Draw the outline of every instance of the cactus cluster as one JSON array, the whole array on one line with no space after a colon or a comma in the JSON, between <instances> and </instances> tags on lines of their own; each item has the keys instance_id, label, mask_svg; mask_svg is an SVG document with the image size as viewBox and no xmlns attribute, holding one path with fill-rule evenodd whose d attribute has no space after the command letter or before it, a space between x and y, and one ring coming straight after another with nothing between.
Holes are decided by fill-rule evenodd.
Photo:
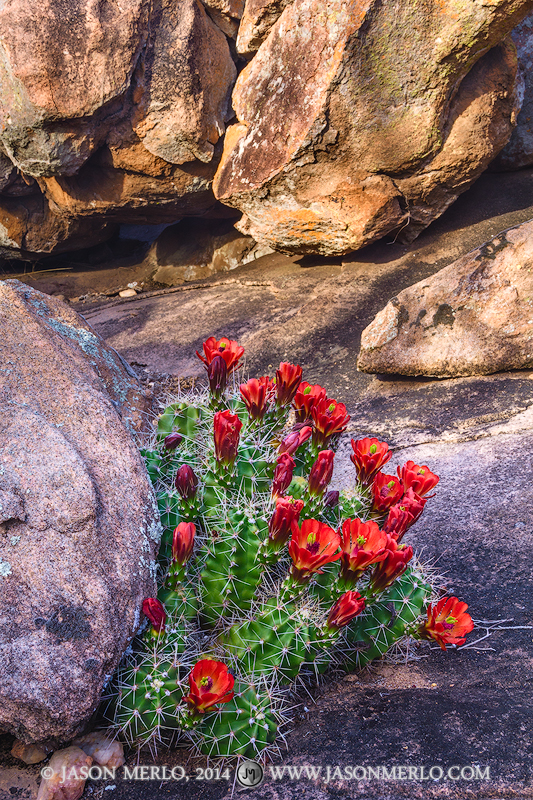
<instances>
[{"instance_id":1,"label":"cactus cluster","mask_svg":"<svg viewBox=\"0 0 533 800\"><path fill-rule=\"evenodd\" d=\"M160 414L152 442L142 453L157 496L164 531L159 558L161 580L157 598L146 598L142 609L151 624L136 640L115 676L107 712L120 736L132 745L151 744L184 738L205 755L220 757L239 755L256 758L277 744L285 699L298 678L317 678L332 664L355 670L380 657L404 636L432 639L441 645L462 643L472 624L464 603L449 597L432 606L432 587L413 558L412 548L401 539L418 519L438 478L426 467L407 462L394 477L380 471L392 455L387 445L375 439L352 440L352 459L355 469L353 490L340 493L329 489L336 446L349 421L345 406L327 397L324 388L303 382L301 367L282 362L273 380L266 376L239 384L237 378L243 348L233 341L210 337L199 356L205 364L209 387L192 395L176 397Z\"/></svg>"}]
</instances>

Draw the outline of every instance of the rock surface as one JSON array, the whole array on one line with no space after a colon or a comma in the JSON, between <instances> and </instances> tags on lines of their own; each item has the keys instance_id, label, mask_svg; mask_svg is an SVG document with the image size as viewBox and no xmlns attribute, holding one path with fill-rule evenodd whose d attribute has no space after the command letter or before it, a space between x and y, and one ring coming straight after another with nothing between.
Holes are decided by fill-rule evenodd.
<instances>
[{"instance_id":1,"label":"rock surface","mask_svg":"<svg viewBox=\"0 0 533 800\"><path fill-rule=\"evenodd\" d=\"M431 277L405 289L393 298L362 333L358 368L365 372L452 377L464 375L486 374L533 366L533 222L529 221L504 232Z\"/></svg>"},{"instance_id":2,"label":"rock surface","mask_svg":"<svg viewBox=\"0 0 533 800\"><path fill-rule=\"evenodd\" d=\"M243 55L252 55L260 46L283 11L294 0L246 0L237 38L237 51Z\"/></svg>"},{"instance_id":3,"label":"rock surface","mask_svg":"<svg viewBox=\"0 0 533 800\"><path fill-rule=\"evenodd\" d=\"M107 681L139 624L142 599L153 594L154 560L160 528L152 491L135 443L122 422L139 425L145 405L139 385L118 355L104 344L86 322L64 304L14 281L0 282L0 312L2 336L0 347L0 406L3 418L0 439L0 523L0 728L11 732L24 742L66 741L82 729L97 705L103 684Z\"/></svg>"},{"instance_id":4,"label":"rock surface","mask_svg":"<svg viewBox=\"0 0 533 800\"><path fill-rule=\"evenodd\" d=\"M403 3L374 3L370 0L334 0L325 7L316 0L296 0L287 6L248 66L238 77L232 100L239 123L227 129L222 160L215 177L214 192L221 201L244 212L239 230L282 252L340 254L355 250L393 231L410 240L439 215L479 176L511 136L518 108L516 92L516 54L512 43L502 40L528 11L530 4L524 0L506 0L457 9L455 1L422 6Z\"/></svg>"},{"instance_id":5,"label":"rock surface","mask_svg":"<svg viewBox=\"0 0 533 800\"><path fill-rule=\"evenodd\" d=\"M533 13L531 13L511 32L512 39L517 49L520 82L519 87L519 93L523 95L522 105L517 120L517 124L508 143L492 164L491 168L505 170L522 168L533 163Z\"/></svg>"},{"instance_id":6,"label":"rock surface","mask_svg":"<svg viewBox=\"0 0 533 800\"><path fill-rule=\"evenodd\" d=\"M166 228L152 245L145 258L144 266L150 270L154 282L171 286L180 284L186 281L202 279L216 273L232 270L272 251L268 248L257 246L255 240L236 231L231 221L223 221L187 220Z\"/></svg>"}]
</instances>

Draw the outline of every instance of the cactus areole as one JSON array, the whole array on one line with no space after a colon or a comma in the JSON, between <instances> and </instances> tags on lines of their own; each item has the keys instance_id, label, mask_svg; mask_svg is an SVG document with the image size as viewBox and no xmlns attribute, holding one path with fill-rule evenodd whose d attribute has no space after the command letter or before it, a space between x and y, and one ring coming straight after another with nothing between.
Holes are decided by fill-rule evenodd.
<instances>
[{"instance_id":1,"label":"cactus areole","mask_svg":"<svg viewBox=\"0 0 533 800\"><path fill-rule=\"evenodd\" d=\"M311 681L331 667L358 670L407 637L430 640L441 647L462 645L473 626L466 604L455 598L441 598L416 560L411 546L402 540L421 515L439 478L427 467L408 462L397 470L398 478L380 471L392 457L388 445L375 439L352 440L353 486L348 492L330 488L336 447L350 420L344 405L328 397L325 388L302 381L301 366L283 362L273 377L244 379L238 372L244 349L235 341L210 337L198 354L207 369L209 388L192 394L179 394L161 411L156 429L143 454L159 505L163 529L158 597L146 599L141 610L148 623L138 635L107 690L106 714L117 734L132 746L188 741L196 751L214 757L262 758L275 748L288 700L296 679Z\"/></svg>"}]
</instances>

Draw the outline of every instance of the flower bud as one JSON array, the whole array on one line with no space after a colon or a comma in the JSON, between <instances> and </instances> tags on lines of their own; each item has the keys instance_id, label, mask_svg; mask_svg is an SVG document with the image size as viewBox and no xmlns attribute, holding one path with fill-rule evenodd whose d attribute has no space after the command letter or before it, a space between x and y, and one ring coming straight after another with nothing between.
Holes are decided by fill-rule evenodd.
<instances>
[{"instance_id":1,"label":"flower bud","mask_svg":"<svg viewBox=\"0 0 533 800\"><path fill-rule=\"evenodd\" d=\"M346 626L365 609L365 599L356 591L350 590L340 597L331 608L326 625L327 628L335 630Z\"/></svg>"},{"instance_id":2,"label":"flower bud","mask_svg":"<svg viewBox=\"0 0 533 800\"><path fill-rule=\"evenodd\" d=\"M298 365L282 362L276 372L275 380L276 388L276 403L281 408L291 404L300 384L302 375L302 368Z\"/></svg>"},{"instance_id":3,"label":"flower bud","mask_svg":"<svg viewBox=\"0 0 533 800\"><path fill-rule=\"evenodd\" d=\"M181 522L174 530L172 544L172 562L183 566L189 559L193 549L196 529L194 523Z\"/></svg>"},{"instance_id":4,"label":"flower bud","mask_svg":"<svg viewBox=\"0 0 533 800\"><path fill-rule=\"evenodd\" d=\"M220 355L216 355L207 367L207 374L211 393L215 399L221 399L227 384L228 370L225 360Z\"/></svg>"},{"instance_id":5,"label":"flower bud","mask_svg":"<svg viewBox=\"0 0 533 800\"><path fill-rule=\"evenodd\" d=\"M291 535L291 526L294 521L299 521L299 516L303 508L303 501L299 500L295 500L291 497L278 498L276 504L276 508L269 522L269 542L277 549L286 544Z\"/></svg>"},{"instance_id":6,"label":"flower bud","mask_svg":"<svg viewBox=\"0 0 533 800\"><path fill-rule=\"evenodd\" d=\"M331 450L324 450L319 453L310 473L308 485L308 491L311 496L321 496L324 492L331 479L333 472L334 452Z\"/></svg>"},{"instance_id":7,"label":"flower bud","mask_svg":"<svg viewBox=\"0 0 533 800\"><path fill-rule=\"evenodd\" d=\"M295 463L293 458L285 452L282 455L278 456L273 478L272 489L272 495L275 497L282 495L289 486L292 480Z\"/></svg>"},{"instance_id":8,"label":"flower bud","mask_svg":"<svg viewBox=\"0 0 533 800\"><path fill-rule=\"evenodd\" d=\"M170 450L175 450L176 448L181 442L183 438L179 432L173 432L165 437L164 441L164 445L165 449Z\"/></svg>"},{"instance_id":9,"label":"flower bud","mask_svg":"<svg viewBox=\"0 0 533 800\"><path fill-rule=\"evenodd\" d=\"M166 619L167 616L163 605L157 598L148 598L143 601L142 608L142 613L149 619L152 624L152 633L157 634L164 632Z\"/></svg>"},{"instance_id":10,"label":"flower bud","mask_svg":"<svg viewBox=\"0 0 533 800\"><path fill-rule=\"evenodd\" d=\"M300 426L299 430L295 430L286 436L282 441L278 450L279 455L286 453L292 456L302 444L309 439L312 434L312 428L309 426Z\"/></svg>"},{"instance_id":11,"label":"flower bud","mask_svg":"<svg viewBox=\"0 0 533 800\"><path fill-rule=\"evenodd\" d=\"M218 412L214 415L214 434L215 456L217 463L231 470L237 456L239 443L240 431L242 427L242 423L237 415L232 414L228 409L224 411Z\"/></svg>"},{"instance_id":12,"label":"flower bud","mask_svg":"<svg viewBox=\"0 0 533 800\"><path fill-rule=\"evenodd\" d=\"M175 486L181 496L186 501L191 500L196 496L198 485L198 479L191 467L185 464L178 469L175 479Z\"/></svg>"},{"instance_id":13,"label":"flower bud","mask_svg":"<svg viewBox=\"0 0 533 800\"><path fill-rule=\"evenodd\" d=\"M340 495L339 491L335 490L329 490L326 494L324 501L324 506L328 508L335 508L339 503Z\"/></svg>"}]
</instances>

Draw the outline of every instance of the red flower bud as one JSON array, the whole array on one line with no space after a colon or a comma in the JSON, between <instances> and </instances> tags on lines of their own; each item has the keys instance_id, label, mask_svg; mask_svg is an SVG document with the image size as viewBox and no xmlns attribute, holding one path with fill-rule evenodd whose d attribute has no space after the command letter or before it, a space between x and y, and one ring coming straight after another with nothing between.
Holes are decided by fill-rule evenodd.
<instances>
[{"instance_id":1,"label":"red flower bud","mask_svg":"<svg viewBox=\"0 0 533 800\"><path fill-rule=\"evenodd\" d=\"M312 434L312 428L309 426L303 426L287 435L282 441L278 451L280 455L286 453L292 456L302 444L309 439Z\"/></svg>"},{"instance_id":2,"label":"red flower bud","mask_svg":"<svg viewBox=\"0 0 533 800\"><path fill-rule=\"evenodd\" d=\"M413 555L412 547L402 544L398 545L396 541L390 537L387 538L389 539L386 551L386 557L379 563L375 567L370 580L372 588L375 593L381 592L388 587L406 570L407 566Z\"/></svg>"},{"instance_id":3,"label":"red flower bud","mask_svg":"<svg viewBox=\"0 0 533 800\"><path fill-rule=\"evenodd\" d=\"M193 499L197 493L198 483L198 479L191 467L185 464L178 469L175 479L175 486L183 499L187 501Z\"/></svg>"},{"instance_id":4,"label":"red flower bud","mask_svg":"<svg viewBox=\"0 0 533 800\"><path fill-rule=\"evenodd\" d=\"M474 629L474 623L470 615L466 613L468 607L466 603L459 601L457 597L444 597L434 606L429 604L427 610L427 621L418 631L419 638L437 641L442 649L446 651L446 644L463 645L466 639L466 635Z\"/></svg>"},{"instance_id":5,"label":"red flower bud","mask_svg":"<svg viewBox=\"0 0 533 800\"><path fill-rule=\"evenodd\" d=\"M282 495L289 486L292 480L295 463L293 458L285 452L282 455L278 456L273 478L272 489L272 496L275 497Z\"/></svg>"},{"instance_id":6,"label":"red flower bud","mask_svg":"<svg viewBox=\"0 0 533 800\"><path fill-rule=\"evenodd\" d=\"M236 458L238 449L240 432L242 427L242 423L236 414L235 416L228 410L217 412L214 416L214 434L215 456L217 462L227 468L232 467Z\"/></svg>"},{"instance_id":7,"label":"red flower bud","mask_svg":"<svg viewBox=\"0 0 533 800\"><path fill-rule=\"evenodd\" d=\"M339 491L335 490L330 490L326 495L324 501L324 506L330 508L334 508L339 504L340 495Z\"/></svg>"},{"instance_id":8,"label":"red flower bud","mask_svg":"<svg viewBox=\"0 0 533 800\"><path fill-rule=\"evenodd\" d=\"M406 532L418 519L422 513L428 498L421 498L410 488L404 495L399 503L391 508L383 529L387 533L391 535L399 543Z\"/></svg>"},{"instance_id":9,"label":"red flower bud","mask_svg":"<svg viewBox=\"0 0 533 800\"><path fill-rule=\"evenodd\" d=\"M234 370L240 366L239 361L244 352L244 347L238 345L237 342L223 337L218 342L212 335L203 343L204 357L196 350L196 354L207 367L211 364L214 358L218 355L222 357L226 363L228 374L231 374Z\"/></svg>"},{"instance_id":10,"label":"red flower bud","mask_svg":"<svg viewBox=\"0 0 533 800\"><path fill-rule=\"evenodd\" d=\"M184 699L194 712L202 713L216 704L229 702L234 697L234 677L230 674L226 665L221 662L209 659L203 659L197 662L189 676L190 693Z\"/></svg>"},{"instance_id":11,"label":"red flower bud","mask_svg":"<svg viewBox=\"0 0 533 800\"><path fill-rule=\"evenodd\" d=\"M246 383L240 385L240 393L248 411L251 420L262 420L265 414L274 389L274 385L271 379L267 376L263 376L258 379L251 379Z\"/></svg>"},{"instance_id":12,"label":"red flower bud","mask_svg":"<svg viewBox=\"0 0 533 800\"><path fill-rule=\"evenodd\" d=\"M351 440L351 444L353 451L351 459L356 468L357 478L359 482L365 486L370 486L377 472L389 461L392 456L392 452L389 448L387 443L381 442L376 438L365 438L358 440Z\"/></svg>"},{"instance_id":13,"label":"red flower bud","mask_svg":"<svg viewBox=\"0 0 533 800\"><path fill-rule=\"evenodd\" d=\"M275 382L276 388L276 402L279 407L284 407L292 403L293 399L300 384L302 375L302 368L298 365L282 362L276 372Z\"/></svg>"},{"instance_id":14,"label":"red flower bud","mask_svg":"<svg viewBox=\"0 0 533 800\"><path fill-rule=\"evenodd\" d=\"M193 549L196 529L194 523L181 522L174 530L172 544L172 562L183 566L189 559Z\"/></svg>"},{"instance_id":15,"label":"red flower bud","mask_svg":"<svg viewBox=\"0 0 533 800\"><path fill-rule=\"evenodd\" d=\"M350 590L341 596L332 607L326 624L327 628L334 629L339 629L347 625L365 609L365 599L356 591Z\"/></svg>"},{"instance_id":16,"label":"red flower bud","mask_svg":"<svg viewBox=\"0 0 533 800\"><path fill-rule=\"evenodd\" d=\"M303 507L303 502L290 497L279 497L276 502L276 508L269 522L269 542L276 546L276 549L286 544L291 534L291 529L292 523L298 520Z\"/></svg>"},{"instance_id":17,"label":"red flower bud","mask_svg":"<svg viewBox=\"0 0 533 800\"><path fill-rule=\"evenodd\" d=\"M165 437L164 442L164 447L168 450L174 450L179 444L183 438L181 434L177 432L173 432Z\"/></svg>"},{"instance_id":18,"label":"red flower bud","mask_svg":"<svg viewBox=\"0 0 533 800\"><path fill-rule=\"evenodd\" d=\"M298 388L293 401L293 407L295 411L297 422L302 422L311 418L311 411L312 407L322 400L326 398L326 390L319 385L311 385L306 382L302 382Z\"/></svg>"},{"instance_id":19,"label":"red flower bud","mask_svg":"<svg viewBox=\"0 0 533 800\"><path fill-rule=\"evenodd\" d=\"M353 520L348 519L342 524L341 545L342 550L341 559L341 574L344 580L350 583L354 583L368 566L380 562L386 557L389 538L378 526L374 521L364 522L357 518Z\"/></svg>"},{"instance_id":20,"label":"red flower bud","mask_svg":"<svg viewBox=\"0 0 533 800\"><path fill-rule=\"evenodd\" d=\"M225 360L220 355L216 355L206 369L211 393L215 399L221 399L227 384L228 370Z\"/></svg>"},{"instance_id":21,"label":"red flower bud","mask_svg":"<svg viewBox=\"0 0 533 800\"><path fill-rule=\"evenodd\" d=\"M313 442L315 446L325 448L330 438L345 431L351 416L347 415L345 405L334 400L326 397L315 404L311 409L311 416L314 424L313 437Z\"/></svg>"},{"instance_id":22,"label":"red flower bud","mask_svg":"<svg viewBox=\"0 0 533 800\"><path fill-rule=\"evenodd\" d=\"M292 535L289 545L289 554L294 562L291 568L291 575L293 579L301 583L305 582L311 577L313 573L320 572L320 568L326 564L336 560L340 557L340 552L337 552L340 544L339 534L327 525L314 519L308 519L303 521L300 529L297 522L293 522L291 527Z\"/></svg>"},{"instance_id":23,"label":"red flower bud","mask_svg":"<svg viewBox=\"0 0 533 800\"><path fill-rule=\"evenodd\" d=\"M319 452L317 459L311 469L308 484L308 491L311 496L321 496L330 482L332 477L333 472L334 452L330 449Z\"/></svg>"},{"instance_id":24,"label":"red flower bud","mask_svg":"<svg viewBox=\"0 0 533 800\"><path fill-rule=\"evenodd\" d=\"M387 512L394 505L399 502L403 494L403 490L401 485L397 479L393 476L382 473L378 473L375 477L372 487L372 493L373 501L372 510L382 513Z\"/></svg>"},{"instance_id":25,"label":"red flower bud","mask_svg":"<svg viewBox=\"0 0 533 800\"><path fill-rule=\"evenodd\" d=\"M163 605L157 598L148 598L143 601L142 608L142 613L149 619L152 624L152 629L154 633L162 633L165 629L165 624L167 616Z\"/></svg>"},{"instance_id":26,"label":"red flower bud","mask_svg":"<svg viewBox=\"0 0 533 800\"><path fill-rule=\"evenodd\" d=\"M415 493L421 497L425 496L430 491L435 487L439 480L439 477L431 472L427 466L420 466L411 461L407 461L403 466L396 469L403 486L405 493L411 487Z\"/></svg>"}]
</instances>

